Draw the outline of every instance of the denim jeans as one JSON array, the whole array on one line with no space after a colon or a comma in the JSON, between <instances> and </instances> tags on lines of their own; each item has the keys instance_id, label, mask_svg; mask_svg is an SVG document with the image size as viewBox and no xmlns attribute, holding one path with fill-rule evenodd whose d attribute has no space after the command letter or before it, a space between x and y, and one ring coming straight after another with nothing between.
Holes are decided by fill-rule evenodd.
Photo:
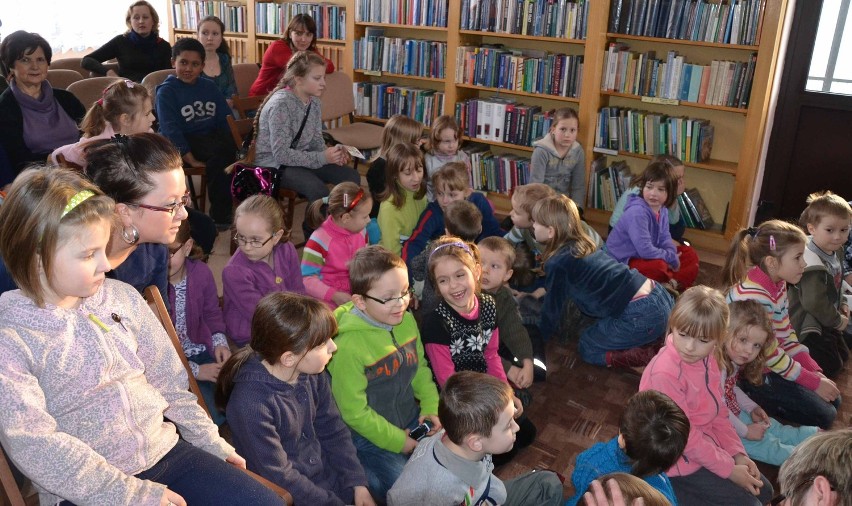
<instances>
[{"instance_id":1,"label":"denim jeans","mask_svg":"<svg viewBox=\"0 0 852 506\"><path fill-rule=\"evenodd\" d=\"M384 503L388 491L393 485L401 473L410 455L400 453L396 453L380 448L367 439L353 431L353 442L356 449L358 458L364 468L368 481L368 489L377 502ZM412 429L418 426L418 417L407 424L405 428Z\"/></svg>"},{"instance_id":2,"label":"denim jeans","mask_svg":"<svg viewBox=\"0 0 852 506\"><path fill-rule=\"evenodd\" d=\"M315 169L311 169L303 167L282 167L283 173L281 177L281 187L290 189L303 196L310 202L323 198L329 194L329 190L326 184L335 185L344 182L353 182L360 185L360 174L350 167L333 164L327 164Z\"/></svg>"},{"instance_id":3,"label":"denim jeans","mask_svg":"<svg viewBox=\"0 0 852 506\"><path fill-rule=\"evenodd\" d=\"M649 295L639 299L631 301L620 315L598 320L582 332L578 346L581 357L586 362L597 365L606 365L606 351L623 350L643 346L661 338L666 333L668 317L674 305L673 299L661 285L655 283L654 287Z\"/></svg>"},{"instance_id":4,"label":"denim jeans","mask_svg":"<svg viewBox=\"0 0 852 506\"><path fill-rule=\"evenodd\" d=\"M246 504L256 505L281 505L285 503L270 490L230 464L180 439L173 449L151 468L136 475L140 480L148 480L165 485L174 492L182 496L188 504L221 505ZM71 501L63 501L60 506L72 505Z\"/></svg>"},{"instance_id":5,"label":"denim jeans","mask_svg":"<svg viewBox=\"0 0 852 506\"><path fill-rule=\"evenodd\" d=\"M766 504L771 500L773 493L773 487L766 477L761 474L760 478L763 483L757 496L753 495L729 479L722 478L703 467L689 475L670 478L678 503L682 505L713 505L758 506Z\"/></svg>"},{"instance_id":6,"label":"denim jeans","mask_svg":"<svg viewBox=\"0 0 852 506\"><path fill-rule=\"evenodd\" d=\"M746 381L740 381L738 384L742 390L771 416L802 425L815 426L828 430L835 418L841 401L839 396L833 403L826 402L814 392L792 381L787 380L773 372L764 375L764 383L758 387Z\"/></svg>"}]
</instances>

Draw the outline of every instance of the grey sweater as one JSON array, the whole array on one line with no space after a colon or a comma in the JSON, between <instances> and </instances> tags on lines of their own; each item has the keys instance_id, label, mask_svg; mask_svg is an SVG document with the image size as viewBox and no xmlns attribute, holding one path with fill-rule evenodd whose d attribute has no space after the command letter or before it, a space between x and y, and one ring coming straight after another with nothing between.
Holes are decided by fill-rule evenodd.
<instances>
[{"instance_id":1,"label":"grey sweater","mask_svg":"<svg viewBox=\"0 0 852 506\"><path fill-rule=\"evenodd\" d=\"M584 207L586 195L585 158L582 146L576 141L562 158L558 155L553 141L552 135L549 133L533 144L535 148L531 160L531 166L530 183L543 183L551 187L556 191L564 194L570 198L580 207Z\"/></svg>"},{"instance_id":2,"label":"grey sweater","mask_svg":"<svg viewBox=\"0 0 852 506\"><path fill-rule=\"evenodd\" d=\"M258 131L256 135L256 164L265 167L295 166L313 169L318 169L327 163L325 157L325 145L322 137L321 102L315 97L311 98L310 111L296 149L289 148L297 133L304 117L307 105L289 89L281 89L273 94L263 107L260 113Z\"/></svg>"}]
</instances>

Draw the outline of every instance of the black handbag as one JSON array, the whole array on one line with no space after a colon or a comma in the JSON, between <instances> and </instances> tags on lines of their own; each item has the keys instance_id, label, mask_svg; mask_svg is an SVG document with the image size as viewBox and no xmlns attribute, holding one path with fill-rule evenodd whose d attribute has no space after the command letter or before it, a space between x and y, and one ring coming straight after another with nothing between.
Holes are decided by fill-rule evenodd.
<instances>
[{"instance_id":1,"label":"black handbag","mask_svg":"<svg viewBox=\"0 0 852 506\"><path fill-rule=\"evenodd\" d=\"M256 194L262 194L276 197L285 167L275 168L269 168L240 163L235 163L231 185L231 193L234 200L240 202ZM298 131L291 143L290 148L294 150L301 136L310 111L311 103L309 103Z\"/></svg>"}]
</instances>

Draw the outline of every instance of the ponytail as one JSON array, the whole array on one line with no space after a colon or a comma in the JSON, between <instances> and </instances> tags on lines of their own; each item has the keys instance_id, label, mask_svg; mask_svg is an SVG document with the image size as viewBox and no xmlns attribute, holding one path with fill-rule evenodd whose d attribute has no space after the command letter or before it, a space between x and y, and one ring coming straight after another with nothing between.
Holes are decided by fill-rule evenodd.
<instances>
[{"instance_id":1,"label":"ponytail","mask_svg":"<svg viewBox=\"0 0 852 506\"><path fill-rule=\"evenodd\" d=\"M735 236L726 258L722 273L723 280L729 288L742 281L750 266L757 266L766 271L765 261L767 257L781 258L791 246L807 244L807 237L799 227L790 223L779 220L769 220L755 227L740 230Z\"/></svg>"},{"instance_id":2,"label":"ponytail","mask_svg":"<svg viewBox=\"0 0 852 506\"><path fill-rule=\"evenodd\" d=\"M305 213L305 221L308 227L314 230L318 229L320 227L327 217L327 207L328 205L327 198L322 198L316 200L310 204Z\"/></svg>"},{"instance_id":3,"label":"ponytail","mask_svg":"<svg viewBox=\"0 0 852 506\"><path fill-rule=\"evenodd\" d=\"M748 244L750 241L750 236L747 229L743 229L735 234L728 252L725 261L721 274L723 285L728 288L732 287L739 283L746 275L748 268Z\"/></svg>"},{"instance_id":4,"label":"ponytail","mask_svg":"<svg viewBox=\"0 0 852 506\"><path fill-rule=\"evenodd\" d=\"M229 399L234 387L234 380L236 376L241 368L251 355L253 351L249 345L247 345L232 355L225 363L220 370L216 384L215 391L215 407L221 411L225 411Z\"/></svg>"},{"instance_id":5,"label":"ponytail","mask_svg":"<svg viewBox=\"0 0 852 506\"><path fill-rule=\"evenodd\" d=\"M117 81L105 89L102 96L87 112L80 126L84 138L100 135L105 129L108 122L116 132L120 129L116 127L122 114L126 114L133 118L139 113L139 109L144 100L150 98L149 91L143 86L127 79Z\"/></svg>"},{"instance_id":6,"label":"ponytail","mask_svg":"<svg viewBox=\"0 0 852 506\"><path fill-rule=\"evenodd\" d=\"M105 129L107 121L103 104L103 99L100 99L91 106L84 117L80 125L80 128L83 133L83 137L86 138L93 137L101 134Z\"/></svg>"}]
</instances>

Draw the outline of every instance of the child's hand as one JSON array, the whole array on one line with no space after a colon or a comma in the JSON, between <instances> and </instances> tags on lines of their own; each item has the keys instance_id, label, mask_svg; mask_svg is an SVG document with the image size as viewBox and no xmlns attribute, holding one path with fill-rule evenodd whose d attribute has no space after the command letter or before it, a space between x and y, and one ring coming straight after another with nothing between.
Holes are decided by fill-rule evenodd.
<instances>
[{"instance_id":1,"label":"child's hand","mask_svg":"<svg viewBox=\"0 0 852 506\"><path fill-rule=\"evenodd\" d=\"M404 446L401 453L406 455L410 455L417 446L418 442L412 438L407 436L410 430L406 429L406 436Z\"/></svg>"},{"instance_id":2,"label":"child's hand","mask_svg":"<svg viewBox=\"0 0 852 506\"><path fill-rule=\"evenodd\" d=\"M532 296L537 299L540 299L546 295L546 289L542 287L540 287L531 293Z\"/></svg>"},{"instance_id":3,"label":"child's hand","mask_svg":"<svg viewBox=\"0 0 852 506\"><path fill-rule=\"evenodd\" d=\"M214 355L217 363L222 364L230 358L231 354L230 348L227 346L216 346L214 349Z\"/></svg>"},{"instance_id":4,"label":"child's hand","mask_svg":"<svg viewBox=\"0 0 852 506\"><path fill-rule=\"evenodd\" d=\"M607 483L610 494L610 498L608 499L599 480L592 481L587 492L583 496L583 500L587 506L628 506L624 499L623 494L617 481L611 478ZM644 506L644 499L638 496L630 506Z\"/></svg>"},{"instance_id":5,"label":"child's hand","mask_svg":"<svg viewBox=\"0 0 852 506\"><path fill-rule=\"evenodd\" d=\"M442 429L442 425L438 416L436 415L430 415L424 416L419 417L419 423L422 424L427 419L431 422L432 427L431 431L427 433L427 437L433 435Z\"/></svg>"},{"instance_id":6,"label":"child's hand","mask_svg":"<svg viewBox=\"0 0 852 506\"><path fill-rule=\"evenodd\" d=\"M336 145L338 146L329 147L325 149L324 153L327 163L341 165L345 164L346 159L348 155L344 150L341 145Z\"/></svg>"},{"instance_id":7,"label":"child's hand","mask_svg":"<svg viewBox=\"0 0 852 506\"><path fill-rule=\"evenodd\" d=\"M523 413L524 408L523 407L522 403L518 397L513 395L513 403L515 408L515 412L514 417L516 419L520 417Z\"/></svg>"},{"instance_id":8,"label":"child's hand","mask_svg":"<svg viewBox=\"0 0 852 506\"><path fill-rule=\"evenodd\" d=\"M509 288L514 298L519 299L524 297L528 295L528 293L516 290L517 289L513 289Z\"/></svg>"},{"instance_id":9,"label":"child's hand","mask_svg":"<svg viewBox=\"0 0 852 506\"><path fill-rule=\"evenodd\" d=\"M765 411L760 407L758 405L750 414L751 418L753 422L758 423L764 424L765 426L769 427L770 423L769 417Z\"/></svg>"},{"instance_id":10,"label":"child's hand","mask_svg":"<svg viewBox=\"0 0 852 506\"><path fill-rule=\"evenodd\" d=\"M515 366L511 366L507 375L508 379L519 388L524 389L532 385L533 379L533 364L531 360L525 359L521 368Z\"/></svg>"},{"instance_id":11,"label":"child's hand","mask_svg":"<svg viewBox=\"0 0 852 506\"><path fill-rule=\"evenodd\" d=\"M222 364L220 363L210 363L208 364L204 364L199 366L199 370L198 374L196 378L198 380L214 382L217 380Z\"/></svg>"},{"instance_id":12,"label":"child's hand","mask_svg":"<svg viewBox=\"0 0 852 506\"><path fill-rule=\"evenodd\" d=\"M192 167L198 168L202 168L206 167L206 163L197 160L191 152L188 152L182 156L183 161L188 165Z\"/></svg>"},{"instance_id":13,"label":"child's hand","mask_svg":"<svg viewBox=\"0 0 852 506\"><path fill-rule=\"evenodd\" d=\"M833 402L837 398L839 394L839 390L834 382L822 375L820 375L820 382L818 388L817 386L816 392L821 398L827 402Z\"/></svg>"},{"instance_id":14,"label":"child's hand","mask_svg":"<svg viewBox=\"0 0 852 506\"><path fill-rule=\"evenodd\" d=\"M760 479L758 479L751 475L748 466L741 464L735 464L733 470L730 475L729 479L749 492L754 495L758 495L762 482Z\"/></svg>"},{"instance_id":15,"label":"child's hand","mask_svg":"<svg viewBox=\"0 0 852 506\"><path fill-rule=\"evenodd\" d=\"M760 472L753 460L745 454L739 453L733 457L736 464L743 465L747 466L750 474L755 478L760 479Z\"/></svg>"},{"instance_id":16,"label":"child's hand","mask_svg":"<svg viewBox=\"0 0 852 506\"><path fill-rule=\"evenodd\" d=\"M745 439L753 441L758 441L762 440L766 431L768 427L762 423L752 423L747 426L747 432L745 436Z\"/></svg>"},{"instance_id":17,"label":"child's hand","mask_svg":"<svg viewBox=\"0 0 852 506\"><path fill-rule=\"evenodd\" d=\"M168 506L172 505L177 506L187 506L187 503L182 496L171 490L167 488L161 498L160 502L160 506Z\"/></svg>"},{"instance_id":18,"label":"child's hand","mask_svg":"<svg viewBox=\"0 0 852 506\"><path fill-rule=\"evenodd\" d=\"M409 306L412 310L417 310L420 306L420 300L416 295L412 294L410 299Z\"/></svg>"},{"instance_id":19,"label":"child's hand","mask_svg":"<svg viewBox=\"0 0 852 506\"><path fill-rule=\"evenodd\" d=\"M333 302L339 306L345 304L351 300L351 295L347 293L340 291L336 291L332 296Z\"/></svg>"},{"instance_id":20,"label":"child's hand","mask_svg":"<svg viewBox=\"0 0 852 506\"><path fill-rule=\"evenodd\" d=\"M242 469L246 469L246 463L245 459L238 454L234 453L225 459L228 463L238 468Z\"/></svg>"},{"instance_id":21,"label":"child's hand","mask_svg":"<svg viewBox=\"0 0 852 506\"><path fill-rule=\"evenodd\" d=\"M377 506L373 499L368 490L365 486L354 486L354 506Z\"/></svg>"}]
</instances>

